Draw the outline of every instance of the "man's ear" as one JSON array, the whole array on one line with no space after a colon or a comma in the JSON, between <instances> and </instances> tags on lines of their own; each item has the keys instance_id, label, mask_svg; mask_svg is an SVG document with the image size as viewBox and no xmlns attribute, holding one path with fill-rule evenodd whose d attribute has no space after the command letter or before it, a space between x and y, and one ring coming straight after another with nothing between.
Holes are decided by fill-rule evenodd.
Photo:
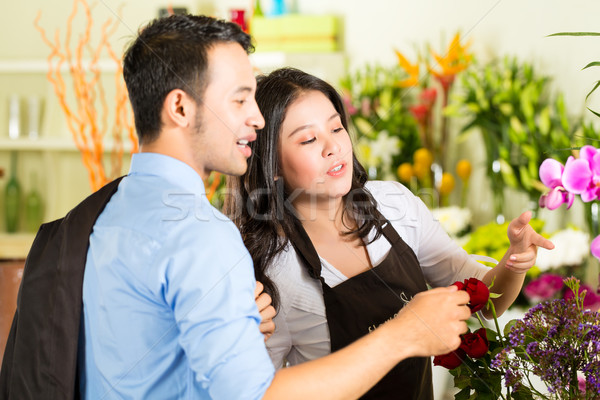
<instances>
[{"instance_id":1,"label":"man's ear","mask_svg":"<svg viewBox=\"0 0 600 400\"><path fill-rule=\"evenodd\" d=\"M175 89L168 93L163 103L163 109L162 113L163 117L163 121L165 125L173 125L181 127L187 127L191 125L192 121L195 117L195 102L187 93L180 89Z\"/></svg>"}]
</instances>

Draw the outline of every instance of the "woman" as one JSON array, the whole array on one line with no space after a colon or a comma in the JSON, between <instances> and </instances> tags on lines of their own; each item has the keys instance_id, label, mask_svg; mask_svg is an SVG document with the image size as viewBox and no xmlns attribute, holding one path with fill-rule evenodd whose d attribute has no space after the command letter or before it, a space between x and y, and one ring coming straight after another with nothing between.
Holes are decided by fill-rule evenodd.
<instances>
[{"instance_id":1,"label":"woman","mask_svg":"<svg viewBox=\"0 0 600 400\"><path fill-rule=\"evenodd\" d=\"M368 182L365 171L353 154L342 100L333 87L319 79L296 69L284 68L258 78L256 98L266 123L251 146L248 173L229 182L230 194L225 209L238 226L255 263L256 277L271 295L278 310L275 333L267 342L274 364L280 368L285 360L294 364L323 356L344 346L373 330L390 318L418 292L427 290L427 286L447 286L458 280L476 276L489 285L494 279L494 291L504 293L495 303L499 312L503 312L513 301L521 287L525 272L534 264L537 246L554 247L551 243L534 232L528 224L529 214L524 214L509 226L510 249L500 263L492 270L474 261L446 235L424 204L407 189L397 182ZM399 398L432 399L430 359L414 358L400 363L363 398Z\"/></svg>"}]
</instances>

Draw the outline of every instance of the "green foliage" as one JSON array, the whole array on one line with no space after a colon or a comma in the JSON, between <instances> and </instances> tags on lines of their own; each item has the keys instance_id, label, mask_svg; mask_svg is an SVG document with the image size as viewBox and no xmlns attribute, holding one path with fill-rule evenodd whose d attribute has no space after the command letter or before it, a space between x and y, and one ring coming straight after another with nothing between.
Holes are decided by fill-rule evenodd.
<instances>
[{"instance_id":1,"label":"green foliage","mask_svg":"<svg viewBox=\"0 0 600 400\"><path fill-rule=\"evenodd\" d=\"M345 76L340 83L351 120L351 127L355 137L355 151L357 156L367 169L373 167L378 170L376 178L395 177L396 169L402 162L411 162L414 151L421 146L416 123L408 108L413 101L411 90L400 87L397 83L406 77L405 72L397 66L387 68L380 66L365 65L365 67Z\"/></svg>"},{"instance_id":2,"label":"green foliage","mask_svg":"<svg viewBox=\"0 0 600 400\"><path fill-rule=\"evenodd\" d=\"M575 120L568 115L562 94L551 97L549 88L550 78L537 73L530 64L520 62L514 58L507 57L501 62L493 62L483 66L475 66L466 71L462 76L461 86L452 100L451 105L447 111L451 115L462 115L470 118L462 129L463 134L469 134L478 127L485 144L486 156L486 169L494 193L502 193L504 188L508 186L526 192L536 203L540 193L547 190L539 180L539 167L543 160L551 154L560 154L565 161L574 145L586 137L600 137L591 126L583 126L580 120Z\"/></svg>"},{"instance_id":3,"label":"green foliage","mask_svg":"<svg viewBox=\"0 0 600 400\"><path fill-rule=\"evenodd\" d=\"M507 233L509 223L498 224L494 221L479 227L471 233L469 240L463 247L467 253L487 256L500 261L508 249L510 245ZM543 220L532 218L529 223L536 232L542 232L544 224Z\"/></svg>"}]
</instances>

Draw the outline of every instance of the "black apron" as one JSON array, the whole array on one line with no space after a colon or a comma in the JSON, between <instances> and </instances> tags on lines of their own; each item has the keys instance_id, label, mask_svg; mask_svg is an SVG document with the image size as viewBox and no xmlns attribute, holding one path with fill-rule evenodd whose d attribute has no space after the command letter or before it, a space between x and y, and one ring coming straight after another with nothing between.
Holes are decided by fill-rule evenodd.
<instances>
[{"instance_id":1,"label":"black apron","mask_svg":"<svg viewBox=\"0 0 600 400\"><path fill-rule=\"evenodd\" d=\"M405 304L419 292L427 290L426 283L416 256L412 250L401 238L388 221L381 217L384 235L391 245L391 250L385 259L376 267L355 276L332 288L327 285L321 275L321 263L317 252L305 231L300 224L289 239L307 268L311 277L319 279L322 285L332 352L343 348L376 328L381 324L394 317ZM398 364L371 389L361 399L399 399L432 400L433 396L431 363L429 357L408 358Z\"/></svg>"}]
</instances>

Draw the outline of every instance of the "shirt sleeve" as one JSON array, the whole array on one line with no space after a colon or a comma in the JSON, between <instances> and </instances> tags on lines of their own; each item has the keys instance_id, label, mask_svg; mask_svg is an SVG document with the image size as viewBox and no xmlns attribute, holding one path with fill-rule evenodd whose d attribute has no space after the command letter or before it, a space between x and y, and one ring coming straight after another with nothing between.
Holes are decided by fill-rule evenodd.
<instances>
[{"instance_id":1,"label":"shirt sleeve","mask_svg":"<svg viewBox=\"0 0 600 400\"><path fill-rule=\"evenodd\" d=\"M279 310L278 313L274 319L275 326L275 330L273 334L266 342L267 348L273 364L276 369L279 369L283 367L284 361L287 357L291 349L292 338L287 323L287 316L284 310Z\"/></svg>"},{"instance_id":2,"label":"shirt sleeve","mask_svg":"<svg viewBox=\"0 0 600 400\"><path fill-rule=\"evenodd\" d=\"M209 392L212 398L225 399L261 399L274 376L274 369L265 347L263 335L259 331L260 316L254 300L255 279L250 255L244 247L238 232L230 222L221 221L210 224L210 230L189 231L179 234L178 251L170 256L165 275L164 296L174 313L175 323L173 328L180 331L180 343L188 358L197 382Z\"/></svg>"}]
</instances>

